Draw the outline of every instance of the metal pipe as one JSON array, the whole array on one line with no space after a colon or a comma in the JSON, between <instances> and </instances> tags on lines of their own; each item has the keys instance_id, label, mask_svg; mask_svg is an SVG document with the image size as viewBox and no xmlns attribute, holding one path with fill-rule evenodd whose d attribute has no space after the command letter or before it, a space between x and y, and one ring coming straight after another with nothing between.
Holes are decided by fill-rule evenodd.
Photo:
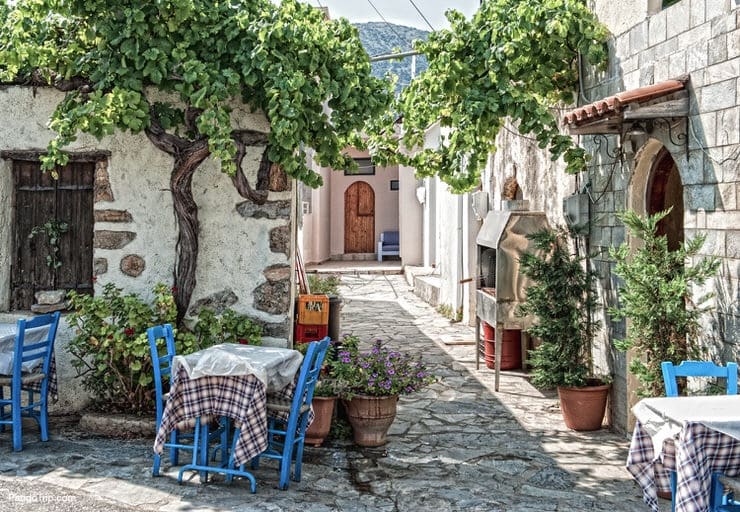
<instances>
[{"instance_id":1,"label":"metal pipe","mask_svg":"<svg viewBox=\"0 0 740 512\"><path fill-rule=\"evenodd\" d=\"M370 62L374 62L381 61L397 59L406 57L411 56L422 55L420 52L413 50L405 52L387 54L370 57Z\"/></svg>"}]
</instances>

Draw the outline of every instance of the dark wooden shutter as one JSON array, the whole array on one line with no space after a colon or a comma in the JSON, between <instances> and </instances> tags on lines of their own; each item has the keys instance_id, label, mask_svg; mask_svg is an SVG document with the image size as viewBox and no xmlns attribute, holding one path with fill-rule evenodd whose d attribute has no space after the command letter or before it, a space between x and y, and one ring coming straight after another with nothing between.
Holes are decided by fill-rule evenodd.
<instances>
[{"instance_id":1,"label":"dark wooden shutter","mask_svg":"<svg viewBox=\"0 0 740 512\"><path fill-rule=\"evenodd\" d=\"M54 288L92 292L93 252L93 192L95 162L72 162L60 169L57 181L50 174L41 172L39 162L29 161L14 161L13 168L15 191L15 221L11 291L11 308L27 310L34 304L34 292ZM47 265L48 243L46 234L38 234L32 239L28 238L34 227L53 219L68 222L69 231L61 237L59 257L62 263L61 268L53 269Z\"/></svg>"}]
</instances>

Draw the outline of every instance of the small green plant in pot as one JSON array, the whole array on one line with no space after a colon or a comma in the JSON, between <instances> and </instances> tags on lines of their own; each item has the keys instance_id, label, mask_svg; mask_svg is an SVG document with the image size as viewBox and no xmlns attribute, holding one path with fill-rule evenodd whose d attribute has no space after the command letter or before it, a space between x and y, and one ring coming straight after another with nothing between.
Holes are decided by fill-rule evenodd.
<instances>
[{"instance_id":1,"label":"small green plant in pot","mask_svg":"<svg viewBox=\"0 0 740 512\"><path fill-rule=\"evenodd\" d=\"M539 388L558 388L563 416L567 426L575 430L598 430L602 424L609 386L592 375L591 347L594 332L598 327L590 317L595 305L593 282L593 273L585 269L582 258L572 256L569 250L568 233L562 229L546 229L528 236L536 250L524 254L520 261L522 273L534 282L527 288L526 300L519 308L520 315L533 315L536 321L526 332L539 339L541 343L530 355L529 362L532 368L532 383ZM576 394L577 405L569 402Z\"/></svg>"}]
</instances>

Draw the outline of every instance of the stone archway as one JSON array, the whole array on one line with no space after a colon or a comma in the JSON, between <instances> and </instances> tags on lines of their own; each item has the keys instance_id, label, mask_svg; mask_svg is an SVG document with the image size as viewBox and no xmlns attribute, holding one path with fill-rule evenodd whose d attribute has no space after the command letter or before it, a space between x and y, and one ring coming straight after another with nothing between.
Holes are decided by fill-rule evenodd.
<instances>
[{"instance_id":1,"label":"stone archway","mask_svg":"<svg viewBox=\"0 0 740 512\"><path fill-rule=\"evenodd\" d=\"M659 226L659 232L668 236L669 248L676 249L684 240L684 218L683 186L678 166L671 154L659 140L651 138L640 148L635 157L635 167L629 187L628 200L628 208L641 215L652 214L673 207L671 214L662 221Z\"/></svg>"}]
</instances>

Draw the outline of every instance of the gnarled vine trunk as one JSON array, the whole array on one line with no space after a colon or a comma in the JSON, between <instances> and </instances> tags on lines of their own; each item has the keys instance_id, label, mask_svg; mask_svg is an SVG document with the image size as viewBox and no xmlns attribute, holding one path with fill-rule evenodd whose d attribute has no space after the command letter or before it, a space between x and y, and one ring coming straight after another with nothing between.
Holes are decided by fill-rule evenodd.
<instances>
[{"instance_id":1,"label":"gnarled vine trunk","mask_svg":"<svg viewBox=\"0 0 740 512\"><path fill-rule=\"evenodd\" d=\"M177 323L180 325L188 310L196 282L196 273L199 250L199 229L198 208L192 193L192 180L195 172L202 162L210 155L207 139L203 137L191 140L176 136L165 132L152 112L150 126L146 131L148 138L159 149L172 156L174 161L170 179L170 185L178 228L178 236L176 246L176 260L173 273L174 281L173 293L177 310ZM245 131L234 135L238 150L236 157L237 174L231 179L240 196L262 205L267 199L267 191L252 189L243 173L241 162L245 152L246 146L267 144L267 135L257 132ZM260 167L260 177L270 167L265 149ZM186 115L192 127L197 116L197 112L189 110Z\"/></svg>"}]
</instances>

